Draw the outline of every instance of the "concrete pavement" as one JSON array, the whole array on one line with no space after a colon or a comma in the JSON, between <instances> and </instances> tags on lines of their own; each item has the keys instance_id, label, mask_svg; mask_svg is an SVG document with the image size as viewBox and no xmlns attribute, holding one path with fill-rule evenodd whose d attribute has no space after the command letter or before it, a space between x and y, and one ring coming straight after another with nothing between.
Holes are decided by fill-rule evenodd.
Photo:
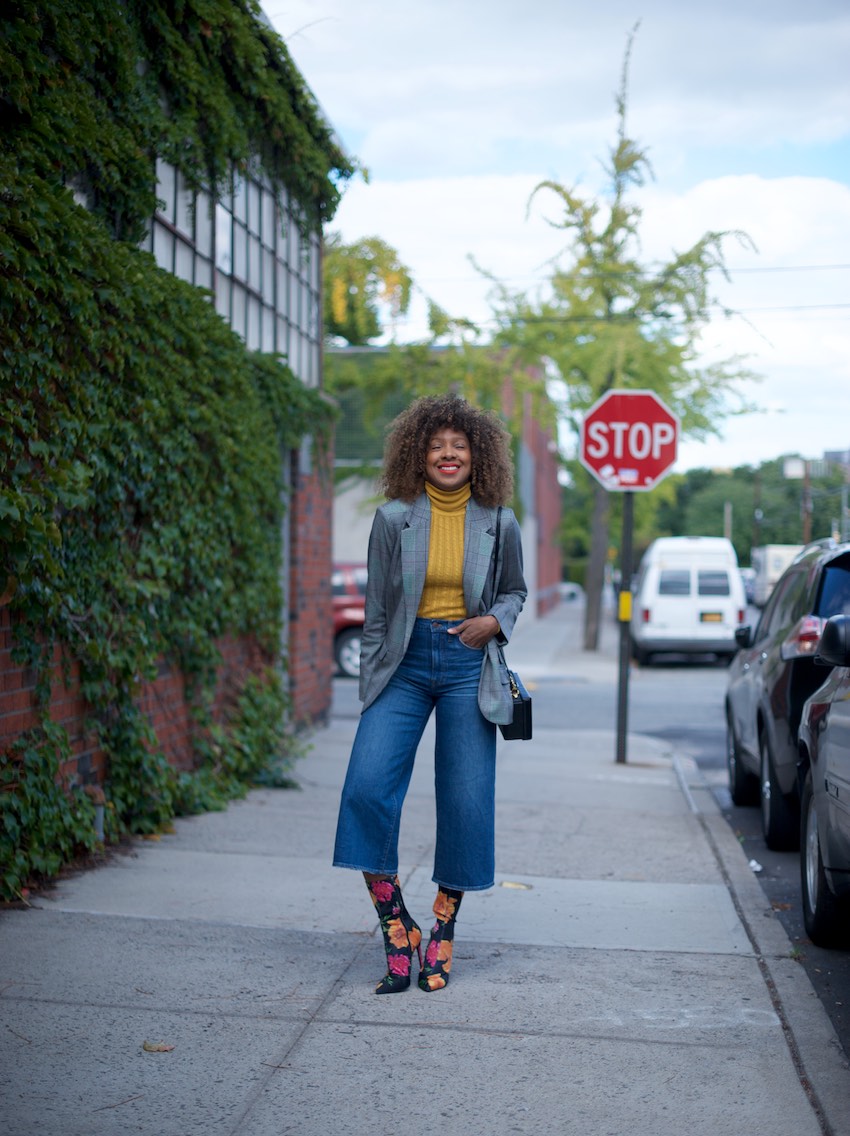
<instances>
[{"instance_id":1,"label":"concrete pavement","mask_svg":"<svg viewBox=\"0 0 850 1136\"><path fill-rule=\"evenodd\" d=\"M299 791L256 791L221 813L182 820L159 841L140 841L103 867L65 880L28 910L0 914L0 1130L7 1136L191 1136L213 1132L236 1136L434 1130L449 1136L551 1132L589 1136L730 1136L761 1132L784 1136L850 1133L850 1070L831 1025L698 769L657 738L630 735L626 765L615 764L614 722L592 731L538 729L532 742L499 743L496 887L466 897L458 920L452 981L445 991L377 997L371 991L384 970L380 933L364 886L356 875L329 867L337 802L355 722L338 716L312 739L312 752L298 765ZM616 631L607 623L600 654L580 652L577 611L566 604L544 620L521 619L508 655L528 683L555 673L582 682L616 683ZM424 930L431 926L433 813L430 727L411 784L402 831L401 872L408 906ZM144 1042L174 1046L164 1052L146 1052Z\"/></svg>"}]
</instances>

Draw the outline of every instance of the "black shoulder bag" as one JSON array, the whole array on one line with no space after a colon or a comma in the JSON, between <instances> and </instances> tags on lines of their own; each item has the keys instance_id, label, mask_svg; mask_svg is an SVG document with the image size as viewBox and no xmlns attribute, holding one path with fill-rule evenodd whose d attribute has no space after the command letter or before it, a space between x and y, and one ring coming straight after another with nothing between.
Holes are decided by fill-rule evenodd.
<instances>
[{"instance_id":1,"label":"black shoulder bag","mask_svg":"<svg viewBox=\"0 0 850 1136\"><path fill-rule=\"evenodd\" d=\"M508 668L501 645L497 645L500 657L507 670L511 693L513 709L512 723L498 725L503 737L508 740L530 740L532 736L532 702L531 697L517 673ZM498 507L493 562L493 600L497 593L497 566L500 542L500 530L502 507Z\"/></svg>"}]
</instances>

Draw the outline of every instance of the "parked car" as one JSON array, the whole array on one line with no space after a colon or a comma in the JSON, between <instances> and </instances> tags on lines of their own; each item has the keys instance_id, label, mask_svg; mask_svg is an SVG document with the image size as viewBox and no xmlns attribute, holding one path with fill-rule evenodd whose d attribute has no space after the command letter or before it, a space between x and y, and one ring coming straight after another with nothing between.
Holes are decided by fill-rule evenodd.
<instances>
[{"instance_id":1,"label":"parked car","mask_svg":"<svg viewBox=\"0 0 850 1136\"><path fill-rule=\"evenodd\" d=\"M850 546L827 540L805 547L781 576L769 598L755 629L744 625L736 635L740 649L731 664L725 702L729 786L733 802L739 805L760 803L763 834L769 848L790 849L798 847L800 798L797 771L799 730L804 703L825 680L825 671L814 663L815 651L827 618L850 610Z\"/></svg>"},{"instance_id":2,"label":"parked car","mask_svg":"<svg viewBox=\"0 0 850 1136\"><path fill-rule=\"evenodd\" d=\"M823 685L807 700L803 708L799 734L801 805L800 857L803 913L806 930L812 941L823 947L846 946L850 943L850 611L848 607L848 614L832 617L825 625L815 657L815 665L822 663L833 668Z\"/></svg>"},{"instance_id":3,"label":"parked car","mask_svg":"<svg viewBox=\"0 0 850 1136\"><path fill-rule=\"evenodd\" d=\"M630 632L632 656L641 666L657 653L712 654L731 660L737 649L735 632L745 619L746 598L734 548L728 539L716 537L670 537L657 539L650 544L642 558L634 591Z\"/></svg>"},{"instance_id":4,"label":"parked car","mask_svg":"<svg viewBox=\"0 0 850 1136\"><path fill-rule=\"evenodd\" d=\"M354 678L358 677L360 672L360 653L362 629L365 617L365 598L367 571L366 564L341 563L334 565L331 578L334 628L334 657L338 669L343 675Z\"/></svg>"},{"instance_id":5,"label":"parked car","mask_svg":"<svg viewBox=\"0 0 850 1136\"><path fill-rule=\"evenodd\" d=\"M559 583L558 588L560 598L562 602L573 603L584 602L586 598L584 588L578 583L567 581Z\"/></svg>"},{"instance_id":6,"label":"parked car","mask_svg":"<svg viewBox=\"0 0 850 1136\"><path fill-rule=\"evenodd\" d=\"M741 567L740 572L744 585L745 593L745 597L747 605L752 605L755 601L755 587L756 575L755 570L751 567Z\"/></svg>"}]
</instances>

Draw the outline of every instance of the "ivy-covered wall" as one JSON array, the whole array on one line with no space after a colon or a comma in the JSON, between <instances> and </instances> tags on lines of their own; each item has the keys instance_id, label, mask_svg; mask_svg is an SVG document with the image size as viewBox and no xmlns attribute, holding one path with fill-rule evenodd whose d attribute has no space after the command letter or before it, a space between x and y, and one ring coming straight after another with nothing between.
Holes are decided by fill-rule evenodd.
<instances>
[{"instance_id":1,"label":"ivy-covered wall","mask_svg":"<svg viewBox=\"0 0 850 1136\"><path fill-rule=\"evenodd\" d=\"M278 666L282 611L281 548L287 454L308 434L326 438L332 415L325 400L299 383L280 359L248 352L201 292L163 272L137 245L155 208L155 155L177 164L192 186L221 187L232 169L258 162L269 182L297 200L306 231L332 216L342 182L353 173L278 38L263 23L251 0L45 0L4 5L0 38L0 429L0 603L7 607L13 666L32 677L37 721L21 732L0 727L0 896L19 896L29 879L55 873L64 861L97 844L102 804L104 838L161 827L177 812L215 806L278 763L288 747L283 724L286 699ZM153 729L143 694L165 673L178 672L192 726L193 773L175 769ZM83 728L104 758L81 774L72 757L68 730L50 713L59 665L88 708ZM251 665L223 672L221 643L250 639Z\"/></svg>"}]
</instances>

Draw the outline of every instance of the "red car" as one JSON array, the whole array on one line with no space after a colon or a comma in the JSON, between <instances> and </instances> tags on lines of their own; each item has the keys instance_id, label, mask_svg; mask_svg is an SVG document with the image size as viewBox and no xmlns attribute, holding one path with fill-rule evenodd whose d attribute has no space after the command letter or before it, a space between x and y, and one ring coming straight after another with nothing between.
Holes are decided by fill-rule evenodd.
<instances>
[{"instance_id":1,"label":"red car","mask_svg":"<svg viewBox=\"0 0 850 1136\"><path fill-rule=\"evenodd\" d=\"M334 626L334 656L338 669L344 676L359 678L361 634L365 616L365 599L367 568L365 564L342 564L334 565L331 579Z\"/></svg>"}]
</instances>

